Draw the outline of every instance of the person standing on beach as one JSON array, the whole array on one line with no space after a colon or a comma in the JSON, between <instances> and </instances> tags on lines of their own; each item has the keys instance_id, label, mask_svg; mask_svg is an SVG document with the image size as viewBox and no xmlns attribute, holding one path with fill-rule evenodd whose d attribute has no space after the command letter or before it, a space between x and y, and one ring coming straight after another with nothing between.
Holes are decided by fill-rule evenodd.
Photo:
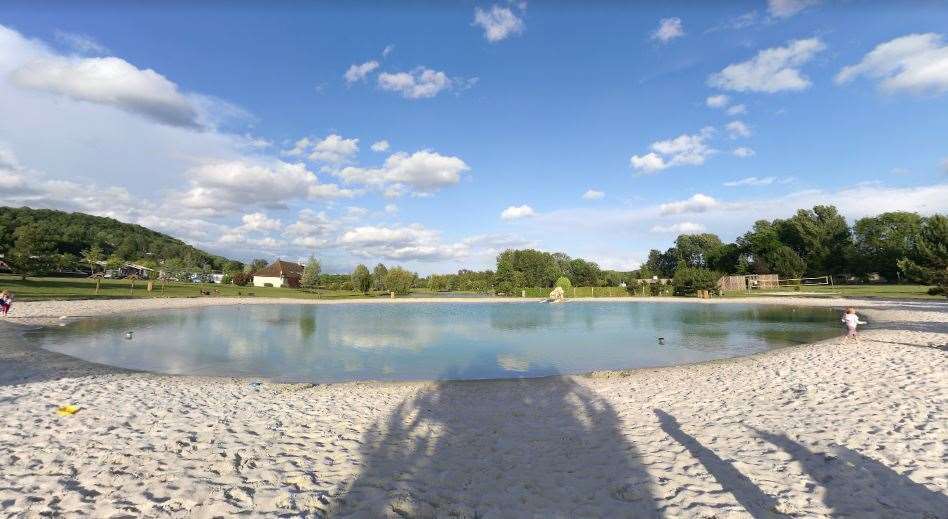
<instances>
[{"instance_id":1,"label":"person standing on beach","mask_svg":"<svg viewBox=\"0 0 948 519\"><path fill-rule=\"evenodd\" d=\"M0 294L0 313L5 318L12 305L13 299L13 295L7 290L3 290Z\"/></svg>"},{"instance_id":2,"label":"person standing on beach","mask_svg":"<svg viewBox=\"0 0 948 519\"><path fill-rule=\"evenodd\" d=\"M854 340L858 342L859 340L857 333L857 326L861 324L868 324L865 322L860 320L853 307L849 307L841 320L846 326L848 331L846 337L847 338Z\"/></svg>"}]
</instances>

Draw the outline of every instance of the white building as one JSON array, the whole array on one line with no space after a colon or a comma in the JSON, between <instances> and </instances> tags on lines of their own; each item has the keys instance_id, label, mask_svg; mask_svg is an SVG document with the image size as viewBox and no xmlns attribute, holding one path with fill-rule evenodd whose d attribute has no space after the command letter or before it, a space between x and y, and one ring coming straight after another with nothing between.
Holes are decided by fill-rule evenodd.
<instances>
[{"instance_id":1,"label":"white building","mask_svg":"<svg viewBox=\"0 0 948 519\"><path fill-rule=\"evenodd\" d=\"M253 281L253 285L257 287L262 287L269 284L275 287L289 287L296 288L300 287L300 282L303 272L304 266L296 263L282 261L278 259L277 261L263 269L254 273Z\"/></svg>"}]
</instances>

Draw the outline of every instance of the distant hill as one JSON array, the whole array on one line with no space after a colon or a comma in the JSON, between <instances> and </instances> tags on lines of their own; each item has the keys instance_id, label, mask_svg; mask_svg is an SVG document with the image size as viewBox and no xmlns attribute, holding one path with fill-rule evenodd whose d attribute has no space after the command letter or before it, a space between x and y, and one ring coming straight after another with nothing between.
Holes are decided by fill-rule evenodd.
<instances>
[{"instance_id":1,"label":"distant hill","mask_svg":"<svg viewBox=\"0 0 948 519\"><path fill-rule=\"evenodd\" d=\"M177 259L189 266L199 267L206 264L219 271L229 266L232 270L239 263L207 252L187 244L176 238L139 225L124 223L114 219L86 214L43 209L0 207L0 252L9 253L15 244L17 228L38 226L56 254L79 257L82 251L94 246L101 247L105 257L113 256L129 261L148 259L157 262L170 259Z\"/></svg>"}]
</instances>

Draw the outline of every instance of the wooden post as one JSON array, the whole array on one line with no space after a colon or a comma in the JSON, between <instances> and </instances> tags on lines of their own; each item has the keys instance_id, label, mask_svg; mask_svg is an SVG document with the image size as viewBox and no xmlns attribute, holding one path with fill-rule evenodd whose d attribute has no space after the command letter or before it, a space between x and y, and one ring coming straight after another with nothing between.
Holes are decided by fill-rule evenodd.
<instances>
[{"instance_id":1,"label":"wooden post","mask_svg":"<svg viewBox=\"0 0 948 519\"><path fill-rule=\"evenodd\" d=\"M390 297L391 299L395 299L396 295L395 297L395 293L394 291L390 291Z\"/></svg>"},{"instance_id":2,"label":"wooden post","mask_svg":"<svg viewBox=\"0 0 948 519\"><path fill-rule=\"evenodd\" d=\"M521 297L524 298L526 297L526 291L525 289L523 290L522 291Z\"/></svg>"},{"instance_id":3,"label":"wooden post","mask_svg":"<svg viewBox=\"0 0 948 519\"><path fill-rule=\"evenodd\" d=\"M95 294L98 295L100 286L101 278L96 278L96 283Z\"/></svg>"},{"instance_id":4,"label":"wooden post","mask_svg":"<svg viewBox=\"0 0 948 519\"><path fill-rule=\"evenodd\" d=\"M147 290L148 292L152 292L154 288L154 282L153 280L149 280L147 284Z\"/></svg>"}]
</instances>

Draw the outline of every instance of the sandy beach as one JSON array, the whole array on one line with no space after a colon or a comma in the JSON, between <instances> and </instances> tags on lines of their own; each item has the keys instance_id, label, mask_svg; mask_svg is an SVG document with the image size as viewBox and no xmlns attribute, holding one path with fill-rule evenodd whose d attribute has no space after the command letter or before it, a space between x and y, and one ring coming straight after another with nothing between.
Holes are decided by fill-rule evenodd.
<instances>
[{"instance_id":1,"label":"sandy beach","mask_svg":"<svg viewBox=\"0 0 948 519\"><path fill-rule=\"evenodd\" d=\"M856 306L870 322L859 344L832 341L786 348L752 356L694 365L525 380L454 382L310 384L252 384L245 379L186 377L124 371L33 348L18 337L23 325L46 325L118 312L215 304L393 304L393 300L311 301L206 298L17 303L0 332L0 513L5 516L178 517L254 516L463 518L684 517L704 518L785 517L948 518L948 303L791 298L717 299L706 304L742 302L820 306ZM76 415L59 417L55 408L68 403L82 408ZM395 299L396 305L445 300ZM451 303L498 301L451 298Z\"/></svg>"}]
</instances>

